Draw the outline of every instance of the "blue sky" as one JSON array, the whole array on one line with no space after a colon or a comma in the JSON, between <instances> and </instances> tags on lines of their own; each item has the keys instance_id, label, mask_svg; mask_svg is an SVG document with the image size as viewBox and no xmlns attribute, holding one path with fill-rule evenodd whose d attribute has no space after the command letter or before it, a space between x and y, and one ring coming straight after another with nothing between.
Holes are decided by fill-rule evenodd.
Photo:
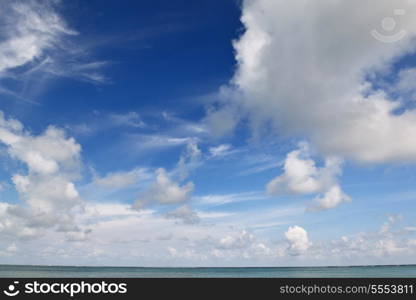
<instances>
[{"instance_id":1,"label":"blue sky","mask_svg":"<svg viewBox=\"0 0 416 300\"><path fill-rule=\"evenodd\" d=\"M0 263L151 266L272 266L382 264L412 263L416 249L414 197L416 145L412 138L416 129L416 115L414 111L416 70L414 5L404 1L369 1L365 4L355 1L328 6L327 1L321 0L312 5L302 0L292 2L271 0L187 1L32 1L6 1L1 4L0 49L0 140L1 144L0 193Z\"/></svg>"}]
</instances>

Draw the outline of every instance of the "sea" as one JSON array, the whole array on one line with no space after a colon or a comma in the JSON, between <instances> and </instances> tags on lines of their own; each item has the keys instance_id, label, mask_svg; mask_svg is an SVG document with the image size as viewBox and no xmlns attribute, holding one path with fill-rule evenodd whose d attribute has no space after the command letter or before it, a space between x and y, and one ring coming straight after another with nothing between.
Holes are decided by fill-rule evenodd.
<instances>
[{"instance_id":1,"label":"sea","mask_svg":"<svg viewBox=\"0 0 416 300\"><path fill-rule=\"evenodd\" d=\"M159 268L137 267L93 267L71 266L42 266L20 265L0 265L0 278L111 278L372 278L395 277L416 278L416 265L369 266L331 267L279 267L215 268Z\"/></svg>"}]
</instances>

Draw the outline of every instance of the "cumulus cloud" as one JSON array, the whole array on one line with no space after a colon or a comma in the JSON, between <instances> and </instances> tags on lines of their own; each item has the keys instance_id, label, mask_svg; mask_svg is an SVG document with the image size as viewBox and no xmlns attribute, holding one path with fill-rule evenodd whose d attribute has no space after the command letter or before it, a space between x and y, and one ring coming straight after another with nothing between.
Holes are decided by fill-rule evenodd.
<instances>
[{"instance_id":1,"label":"cumulus cloud","mask_svg":"<svg viewBox=\"0 0 416 300\"><path fill-rule=\"evenodd\" d=\"M390 257L395 257L396 263L400 256L413 255L415 250L412 246L411 239L408 238L414 233L401 229L398 225L403 218L401 215L390 215L387 219L376 232L361 232L352 236L344 236L339 240L332 241L331 250L329 255L336 255L354 258L366 256L371 257L383 258ZM317 251L326 252L325 247L320 247Z\"/></svg>"},{"instance_id":2,"label":"cumulus cloud","mask_svg":"<svg viewBox=\"0 0 416 300\"><path fill-rule=\"evenodd\" d=\"M342 160L335 157L328 157L322 167L317 167L315 161L310 158L309 146L305 143L301 143L299 149L293 151L288 154L285 160L283 168L284 173L271 180L267 185L267 192L272 195L293 194L307 194L324 193L324 196L317 196L314 200L318 203L310 209L319 210L332 208L343 202L350 201L350 197L343 193L337 181L337 177L341 172Z\"/></svg>"},{"instance_id":3,"label":"cumulus cloud","mask_svg":"<svg viewBox=\"0 0 416 300\"><path fill-rule=\"evenodd\" d=\"M298 255L306 252L311 245L311 242L309 241L308 234L305 229L299 226L293 226L288 228L288 229L285 233L285 237L289 243L289 247L288 249L291 255Z\"/></svg>"},{"instance_id":4,"label":"cumulus cloud","mask_svg":"<svg viewBox=\"0 0 416 300\"><path fill-rule=\"evenodd\" d=\"M162 204L173 204L178 203L185 202L189 200L194 187L193 183L189 182L181 186L177 182L172 181L165 169L160 168L156 170L156 176L155 180L149 188L148 190L143 193L135 203L135 208L140 209L145 205L153 203Z\"/></svg>"},{"instance_id":5,"label":"cumulus cloud","mask_svg":"<svg viewBox=\"0 0 416 300\"><path fill-rule=\"evenodd\" d=\"M0 112L0 142L5 145L8 153L12 159L22 162L28 171L16 173L11 178L15 188L24 204L23 206L3 203L3 213L6 219L3 225L3 231L15 228L18 235L27 236L33 235L36 228L56 227L60 231L78 230L73 221L73 214L82 209L84 202L78 192L74 183L79 178L80 164L80 156L81 146L72 138L68 138L62 130L54 127L48 127L44 133L36 136L25 130L19 121L12 119L7 119Z\"/></svg>"},{"instance_id":6,"label":"cumulus cloud","mask_svg":"<svg viewBox=\"0 0 416 300\"><path fill-rule=\"evenodd\" d=\"M230 112L230 107L235 107L247 115L254 132L260 132L265 127L272 127L283 136L307 137L324 155L335 155L373 163L416 159L416 142L409 138L416 131L416 112L412 109L407 109L398 114L397 109L403 106L402 102L391 98L385 90L374 88L370 79L396 71L391 65L405 55L415 51L416 20L413 16L416 12L416 7L409 0L391 1L387 0L334 2L326 0L316 1L312 4L306 0L287 1L279 0L246 0L243 4L242 22L247 30L234 44L238 66L230 88L237 92L224 107L224 113L217 109L210 118ZM407 31L405 37L395 43L384 43L374 38L370 33L372 29L382 30L380 25L383 18L392 15L396 7L404 8L406 14L397 18L399 27Z\"/></svg>"},{"instance_id":7,"label":"cumulus cloud","mask_svg":"<svg viewBox=\"0 0 416 300\"><path fill-rule=\"evenodd\" d=\"M325 210L333 208L344 202L350 202L351 198L342 191L339 185L332 185L324 195L318 196L315 198L315 202L317 202L317 204L310 207L309 206L309 210L315 211L318 210Z\"/></svg>"},{"instance_id":8,"label":"cumulus cloud","mask_svg":"<svg viewBox=\"0 0 416 300\"><path fill-rule=\"evenodd\" d=\"M0 141L7 145L9 154L14 158L26 163L30 172L45 175L56 173L60 168L66 170L77 166L79 155L81 148L79 144L77 144L73 138L66 138L63 131L54 127L48 127L44 134L37 136L31 136L19 130L17 132L10 126L6 125L4 128L0 128ZM5 121L3 115L0 115L4 122L15 122L13 121Z\"/></svg>"}]
</instances>

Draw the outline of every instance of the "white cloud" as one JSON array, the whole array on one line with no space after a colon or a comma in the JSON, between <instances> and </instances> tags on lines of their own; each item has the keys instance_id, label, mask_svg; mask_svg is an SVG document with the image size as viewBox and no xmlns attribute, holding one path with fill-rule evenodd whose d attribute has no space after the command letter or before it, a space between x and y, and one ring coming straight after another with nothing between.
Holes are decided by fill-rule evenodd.
<instances>
[{"instance_id":1,"label":"white cloud","mask_svg":"<svg viewBox=\"0 0 416 300\"><path fill-rule=\"evenodd\" d=\"M285 236L289 243L289 249L288 249L291 255L298 255L303 253L306 252L311 245L311 242L309 241L308 234L304 228L297 226L291 226L293 227L289 227L287 231L285 232Z\"/></svg>"},{"instance_id":2,"label":"white cloud","mask_svg":"<svg viewBox=\"0 0 416 300\"><path fill-rule=\"evenodd\" d=\"M332 248L331 255L335 254L342 257L346 257L354 261L355 258L362 257L375 257L379 259L392 258L396 262L407 255L413 256L415 250L412 246L409 237L412 233L398 227L398 223L404 218L400 215L393 215L388 217L386 222L382 224L382 225L377 232L364 232L348 237L343 237L338 241L333 241L330 247ZM322 246L320 249L316 249L316 251L326 251ZM358 264L355 261L354 264Z\"/></svg>"},{"instance_id":3,"label":"white cloud","mask_svg":"<svg viewBox=\"0 0 416 300\"><path fill-rule=\"evenodd\" d=\"M229 235L221 239L218 244L218 247L224 249L238 249L245 248L249 246L253 243L255 239L254 235L253 235L245 230L244 230L233 236Z\"/></svg>"},{"instance_id":4,"label":"white cloud","mask_svg":"<svg viewBox=\"0 0 416 300\"><path fill-rule=\"evenodd\" d=\"M408 69L404 69L399 72L397 82L393 88L394 89L392 90L400 95L402 95L403 101L416 100L416 89L415 85L416 79L416 68L406 68Z\"/></svg>"},{"instance_id":5,"label":"white cloud","mask_svg":"<svg viewBox=\"0 0 416 300\"><path fill-rule=\"evenodd\" d=\"M82 242L86 241L89 237L89 235L91 232L91 230L85 230L83 231L78 231L68 232L66 233L66 237L67 241L72 242Z\"/></svg>"},{"instance_id":6,"label":"white cloud","mask_svg":"<svg viewBox=\"0 0 416 300\"><path fill-rule=\"evenodd\" d=\"M18 251L19 250L15 243L13 243L7 247L6 250L6 251L10 253L14 253Z\"/></svg>"},{"instance_id":7,"label":"white cloud","mask_svg":"<svg viewBox=\"0 0 416 300\"><path fill-rule=\"evenodd\" d=\"M389 233L394 225L403 219L403 216L401 215L392 215L388 216L387 220L381 227L378 233L381 235L385 235Z\"/></svg>"},{"instance_id":8,"label":"white cloud","mask_svg":"<svg viewBox=\"0 0 416 300\"><path fill-rule=\"evenodd\" d=\"M332 185L324 195L315 197L315 201L317 202L317 205L313 206L310 207L310 210L325 210L333 208L337 206L343 202L350 202L351 198L343 192L339 186L340 185Z\"/></svg>"},{"instance_id":9,"label":"white cloud","mask_svg":"<svg viewBox=\"0 0 416 300\"><path fill-rule=\"evenodd\" d=\"M317 167L315 161L310 158L310 152L307 144L301 142L300 148L289 153L283 165L284 173L270 181L267 185L267 192L272 195L297 194L307 194L324 193L324 195L315 198L317 204L311 208L314 210L319 210L332 208L343 202L350 201L350 197L343 193L337 181L337 177L341 172L342 160L334 157L330 157L325 160L325 164L321 167Z\"/></svg>"},{"instance_id":10,"label":"white cloud","mask_svg":"<svg viewBox=\"0 0 416 300\"><path fill-rule=\"evenodd\" d=\"M189 137L178 137L166 135L159 135L133 134L129 136L130 141L134 143L139 151L152 150L152 151L165 148L176 147L189 144L189 143L196 142L196 139Z\"/></svg>"},{"instance_id":11,"label":"white cloud","mask_svg":"<svg viewBox=\"0 0 416 300\"><path fill-rule=\"evenodd\" d=\"M239 202L250 201L263 200L267 198L261 191L256 191L252 192L237 193L225 194L212 194L201 196L195 197L196 202L199 204L211 206L217 206L226 204L231 203L235 203Z\"/></svg>"},{"instance_id":12,"label":"white cloud","mask_svg":"<svg viewBox=\"0 0 416 300\"><path fill-rule=\"evenodd\" d=\"M232 216L236 213L230 212L220 212L222 211L210 212L198 211L197 213L200 218L203 219L210 219L227 218Z\"/></svg>"},{"instance_id":13,"label":"white cloud","mask_svg":"<svg viewBox=\"0 0 416 300\"><path fill-rule=\"evenodd\" d=\"M218 157L225 156L231 153L231 151L230 151L232 147L230 144L222 144L215 147L211 147L210 146L209 151L212 157Z\"/></svg>"},{"instance_id":14,"label":"white cloud","mask_svg":"<svg viewBox=\"0 0 416 300\"><path fill-rule=\"evenodd\" d=\"M137 112L133 111L122 112L118 113L112 113L102 112L97 110L93 110L92 112L87 114L84 122L80 123L70 123L65 126L69 131L77 135L84 136L89 136L101 133L110 130L123 128L124 129L132 129L136 130L145 128L150 127L143 120L141 116Z\"/></svg>"},{"instance_id":15,"label":"white cloud","mask_svg":"<svg viewBox=\"0 0 416 300\"><path fill-rule=\"evenodd\" d=\"M136 208L141 209L145 205L153 203L164 204L173 204L178 203L185 202L189 200L194 187L193 183L189 182L181 186L177 183L171 180L164 168L160 168L156 170L156 178L148 190L143 193L141 197L136 201L135 206Z\"/></svg>"},{"instance_id":16,"label":"white cloud","mask_svg":"<svg viewBox=\"0 0 416 300\"><path fill-rule=\"evenodd\" d=\"M407 245L411 247L416 247L416 239L410 239L409 241L408 239Z\"/></svg>"},{"instance_id":17,"label":"white cloud","mask_svg":"<svg viewBox=\"0 0 416 300\"><path fill-rule=\"evenodd\" d=\"M45 51L52 48L59 47L59 43L64 36L77 34L75 31L68 29L64 21L57 15L48 1L43 5L35 1L14 1L12 2L3 2L1 6L3 14L1 14L3 27L1 33L4 38L0 45L0 73L16 67L22 66L36 59L41 59Z\"/></svg>"},{"instance_id":18,"label":"white cloud","mask_svg":"<svg viewBox=\"0 0 416 300\"><path fill-rule=\"evenodd\" d=\"M171 247L167 247L167 250L170 256L174 257L177 256L178 252L175 248Z\"/></svg>"},{"instance_id":19,"label":"white cloud","mask_svg":"<svg viewBox=\"0 0 416 300\"><path fill-rule=\"evenodd\" d=\"M305 229L298 226L289 227L287 231L270 240L251 231L232 226L227 222L219 222L214 225L204 226L202 218L200 227L182 222L178 222L152 210L133 210L129 204L113 203L86 203L85 210L77 213L77 221L82 230L62 234L52 230L45 230L44 235L33 239L16 239L16 235L7 235L2 229L0 249L6 249L15 242L17 252L0 251L0 262L16 262L30 258L30 262L39 264L100 265L131 265L140 260L142 266L245 266L268 265L272 266L305 265L316 265L380 263L386 264L411 262L415 254L414 233L402 230L397 222L398 218L393 216L396 223L386 231L367 232L360 228L358 233L323 241L315 240L312 244ZM2 205L0 205L0 224L5 224L6 220L2 214Z\"/></svg>"},{"instance_id":20,"label":"white cloud","mask_svg":"<svg viewBox=\"0 0 416 300\"><path fill-rule=\"evenodd\" d=\"M114 203L88 203L88 205L86 206L82 217L86 219L113 218L122 218L126 217L126 218L139 215L140 216L149 215L154 212L151 210L139 210L141 211L132 210L130 206L126 204Z\"/></svg>"},{"instance_id":21,"label":"white cloud","mask_svg":"<svg viewBox=\"0 0 416 300\"><path fill-rule=\"evenodd\" d=\"M110 117L110 121L114 123L114 125L123 126L133 127L138 128L142 128L146 127L146 125L137 112L132 111L125 114L111 114Z\"/></svg>"},{"instance_id":22,"label":"white cloud","mask_svg":"<svg viewBox=\"0 0 416 300\"><path fill-rule=\"evenodd\" d=\"M87 51L78 43L71 42L79 34L74 30L70 29L63 18L59 15L56 8L60 5L58 1L48 0L44 1L30 0L28 1L1 1L0 8L0 76L7 78L14 83L2 82L0 92L28 102L35 103L31 98L42 89L48 78L52 76L63 76L96 83L103 83L109 81L101 74L101 70L108 62L94 62L86 61Z\"/></svg>"},{"instance_id":23,"label":"white cloud","mask_svg":"<svg viewBox=\"0 0 416 300\"><path fill-rule=\"evenodd\" d=\"M200 149L198 148L198 144L194 141L190 141L187 145L185 150L182 154L178 162L176 169L172 173L178 173L180 179L183 180L188 177L190 172L197 168L202 164L203 160L202 153Z\"/></svg>"},{"instance_id":24,"label":"white cloud","mask_svg":"<svg viewBox=\"0 0 416 300\"><path fill-rule=\"evenodd\" d=\"M144 206L151 203L166 204L173 204L185 202L191 200L191 195L194 189L194 185L191 181L180 186L180 182L184 181L189 175L190 172L202 164L202 153L195 141L191 139L187 144L185 150L180 157L176 167L169 174L164 168L160 168L155 171L156 178L149 188L144 192L141 195L134 205L136 208L140 209ZM181 214L184 221L196 220L195 216L187 206L183 206L175 212L171 212L171 217L177 217ZM179 183L175 182L172 178L176 178L175 177L179 179ZM187 218L183 215L186 214Z\"/></svg>"},{"instance_id":25,"label":"white cloud","mask_svg":"<svg viewBox=\"0 0 416 300\"><path fill-rule=\"evenodd\" d=\"M408 249L404 247L399 246L395 240L389 239L384 239L376 242L375 245L374 253L378 256L383 255L389 255L404 252Z\"/></svg>"},{"instance_id":26,"label":"white cloud","mask_svg":"<svg viewBox=\"0 0 416 300\"><path fill-rule=\"evenodd\" d=\"M127 171L111 172L102 177L96 175L94 179L94 183L99 186L112 189L120 189L129 187L135 185L139 181L146 181L151 178L151 174L149 174L149 170L145 168L134 168L133 170Z\"/></svg>"},{"instance_id":27,"label":"white cloud","mask_svg":"<svg viewBox=\"0 0 416 300\"><path fill-rule=\"evenodd\" d=\"M205 119L204 118L204 123L208 128L211 135L215 137L221 137L230 134L235 128L238 122L239 118L237 111L231 106L227 106L220 110L210 109Z\"/></svg>"},{"instance_id":28,"label":"white cloud","mask_svg":"<svg viewBox=\"0 0 416 300\"><path fill-rule=\"evenodd\" d=\"M13 119L5 119L3 113L0 113L0 142L4 144L11 158L24 163L27 168L27 173L20 172L12 175L12 181L20 197L24 202L25 206L3 204L6 221L3 226L4 231L15 228L17 235L28 236L34 235L36 228L56 227L60 231L78 230L73 221L73 215L83 207L84 202L81 198L74 184L75 180L79 179L81 146L72 138L67 138L63 131L54 127L50 127L42 134L35 136L24 130L22 124Z\"/></svg>"},{"instance_id":29,"label":"white cloud","mask_svg":"<svg viewBox=\"0 0 416 300\"><path fill-rule=\"evenodd\" d=\"M392 101L383 90L374 90L367 78L391 71L390 65L403 55L414 52L416 40L413 38L416 32L415 6L409 0L391 1L387 0L334 2L326 0L314 1L313 6L306 0L287 1L279 0L266 0L252 1L248 0L243 2L243 14L241 19L247 31L234 43L238 67L230 88L236 87L236 96L230 96L230 103L224 107L224 111L215 111L211 118L230 112L231 106L242 115L248 114L254 132L258 133L265 127L273 127L284 136L306 137L325 155L335 155L367 162L383 162L416 159L416 142L409 138L416 129L416 111L407 110L401 114L392 113L401 106L401 101ZM397 7L403 8L407 14L397 17L401 29L406 30L407 34L401 41L388 44L375 39L369 32L373 29L380 29L381 20L387 16L391 16Z\"/></svg>"},{"instance_id":30,"label":"white cloud","mask_svg":"<svg viewBox=\"0 0 416 300\"><path fill-rule=\"evenodd\" d=\"M166 216L169 218L178 219L182 220L185 224L195 224L201 221L200 220L200 219L197 212L193 211L188 205L183 205L172 211L168 212Z\"/></svg>"},{"instance_id":31,"label":"white cloud","mask_svg":"<svg viewBox=\"0 0 416 300\"><path fill-rule=\"evenodd\" d=\"M66 169L74 167L78 162L80 149L80 145L76 143L73 138L66 138L63 131L52 126L47 128L43 135L34 137L15 130L6 125L4 128L0 128L0 141L9 146L8 151L12 157L22 161L27 164L30 171L34 173L45 175L56 173L59 169Z\"/></svg>"}]
</instances>

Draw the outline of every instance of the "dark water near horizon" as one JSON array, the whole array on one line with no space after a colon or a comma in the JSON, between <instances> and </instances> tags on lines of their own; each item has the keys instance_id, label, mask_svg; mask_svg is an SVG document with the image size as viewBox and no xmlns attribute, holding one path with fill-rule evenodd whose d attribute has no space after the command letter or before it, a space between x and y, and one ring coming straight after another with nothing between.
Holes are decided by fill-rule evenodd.
<instances>
[{"instance_id":1,"label":"dark water near horizon","mask_svg":"<svg viewBox=\"0 0 416 300\"><path fill-rule=\"evenodd\" d=\"M43 278L47 277L58 278L62 277L117 278L173 278L177 277L182 278L257 278L299 278L306 277L329 278L358 277L366 277L370 278L383 277L409 277L416 278L416 265L390 266L362 266L340 267L296 267L244 268L157 268L135 267L89 267L67 266L39 266L17 265L0 265L0 277L35 278Z\"/></svg>"}]
</instances>

